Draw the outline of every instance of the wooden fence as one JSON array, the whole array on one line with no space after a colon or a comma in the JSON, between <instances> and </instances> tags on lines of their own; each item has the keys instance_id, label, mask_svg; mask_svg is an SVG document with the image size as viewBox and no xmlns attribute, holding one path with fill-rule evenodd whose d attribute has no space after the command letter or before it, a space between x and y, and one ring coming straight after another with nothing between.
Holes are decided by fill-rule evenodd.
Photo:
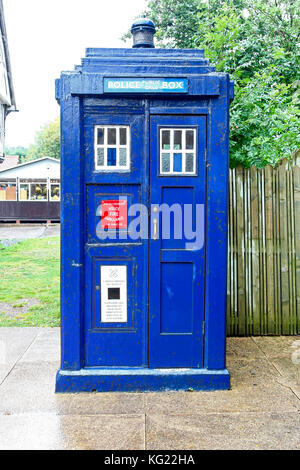
<instances>
[{"instance_id":1,"label":"wooden fence","mask_svg":"<svg viewBox=\"0 0 300 470\"><path fill-rule=\"evenodd\" d=\"M259 335L300 334L300 151L292 161L283 160L277 168L266 167L262 170L254 168L248 169L238 168L230 170L229 181L229 235L228 268L227 325L227 334L234 336Z\"/></svg>"}]
</instances>

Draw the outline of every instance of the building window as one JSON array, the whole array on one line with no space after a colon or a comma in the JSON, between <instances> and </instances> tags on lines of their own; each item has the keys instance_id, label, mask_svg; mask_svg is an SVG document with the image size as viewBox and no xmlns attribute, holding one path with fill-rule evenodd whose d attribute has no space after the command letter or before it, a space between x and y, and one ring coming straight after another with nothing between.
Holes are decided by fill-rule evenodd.
<instances>
[{"instance_id":1,"label":"building window","mask_svg":"<svg viewBox=\"0 0 300 470\"><path fill-rule=\"evenodd\" d=\"M46 180L41 181L35 180L27 181L22 179L19 184L19 201L48 201L48 189Z\"/></svg>"},{"instance_id":2,"label":"building window","mask_svg":"<svg viewBox=\"0 0 300 470\"><path fill-rule=\"evenodd\" d=\"M0 182L0 201L16 201L17 199L17 186L15 182Z\"/></svg>"},{"instance_id":3,"label":"building window","mask_svg":"<svg viewBox=\"0 0 300 470\"><path fill-rule=\"evenodd\" d=\"M130 170L130 126L95 126L95 170L112 171Z\"/></svg>"},{"instance_id":4,"label":"building window","mask_svg":"<svg viewBox=\"0 0 300 470\"><path fill-rule=\"evenodd\" d=\"M30 185L25 183L21 183L19 187L19 200L22 201L29 200L29 191Z\"/></svg>"},{"instance_id":5,"label":"building window","mask_svg":"<svg viewBox=\"0 0 300 470\"><path fill-rule=\"evenodd\" d=\"M51 180L50 183L50 201L59 201L60 199L60 185L58 180Z\"/></svg>"},{"instance_id":6,"label":"building window","mask_svg":"<svg viewBox=\"0 0 300 470\"><path fill-rule=\"evenodd\" d=\"M13 181L9 181L9 179L0 180L0 201L60 201L60 180L58 179L39 180L31 179L23 179Z\"/></svg>"},{"instance_id":7,"label":"building window","mask_svg":"<svg viewBox=\"0 0 300 470\"><path fill-rule=\"evenodd\" d=\"M197 170L196 165L196 129L188 128L162 128L160 131L160 174L172 176L183 175L183 176L196 175Z\"/></svg>"},{"instance_id":8,"label":"building window","mask_svg":"<svg viewBox=\"0 0 300 470\"><path fill-rule=\"evenodd\" d=\"M48 199L47 196L47 184L45 183L31 183L30 186L30 200L33 200L44 201Z\"/></svg>"}]
</instances>

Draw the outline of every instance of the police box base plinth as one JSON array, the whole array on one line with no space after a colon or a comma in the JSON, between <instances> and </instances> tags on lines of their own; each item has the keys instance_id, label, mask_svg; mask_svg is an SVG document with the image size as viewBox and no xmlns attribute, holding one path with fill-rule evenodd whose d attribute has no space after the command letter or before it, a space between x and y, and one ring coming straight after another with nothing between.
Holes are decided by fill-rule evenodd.
<instances>
[{"instance_id":1,"label":"police box base plinth","mask_svg":"<svg viewBox=\"0 0 300 470\"><path fill-rule=\"evenodd\" d=\"M111 369L82 369L77 371L63 370L58 371L56 383L56 393L93 392L136 392L159 391L167 391L172 390L176 391L197 390L226 390L230 388L230 377L227 369L218 370L198 369L124 369L115 368Z\"/></svg>"}]
</instances>

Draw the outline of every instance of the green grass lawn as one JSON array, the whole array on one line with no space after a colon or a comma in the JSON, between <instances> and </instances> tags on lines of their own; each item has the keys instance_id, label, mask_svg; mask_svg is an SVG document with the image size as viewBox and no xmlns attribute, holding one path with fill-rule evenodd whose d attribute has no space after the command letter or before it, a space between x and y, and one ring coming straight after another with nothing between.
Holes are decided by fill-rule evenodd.
<instances>
[{"instance_id":1,"label":"green grass lawn","mask_svg":"<svg viewBox=\"0 0 300 470\"><path fill-rule=\"evenodd\" d=\"M48 327L60 326L60 299L59 295L60 279L60 244L59 237L48 238L27 240L10 247L5 248L0 245L0 277L1 281L0 288L0 327L7 326L37 326Z\"/></svg>"}]
</instances>

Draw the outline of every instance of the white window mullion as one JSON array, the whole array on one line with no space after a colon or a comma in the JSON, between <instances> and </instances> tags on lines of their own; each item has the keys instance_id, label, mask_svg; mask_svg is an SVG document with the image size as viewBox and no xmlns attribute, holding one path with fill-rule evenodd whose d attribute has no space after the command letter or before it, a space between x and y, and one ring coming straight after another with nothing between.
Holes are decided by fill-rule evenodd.
<instances>
[{"instance_id":1,"label":"white window mullion","mask_svg":"<svg viewBox=\"0 0 300 470\"><path fill-rule=\"evenodd\" d=\"M160 155L160 174L167 176L177 176L181 175L186 176L192 176L197 174L197 148L196 144L197 134L197 130L192 128L160 128L160 143L159 147ZM182 172L174 172L174 153L182 154ZM165 152L170 154L170 171L168 172L163 171L163 160L162 156ZM170 149L168 150L163 148L162 137L163 139L163 131L169 131L170 135ZM182 135L181 143L182 147L181 149L177 150L174 148L175 142L175 131L181 131ZM186 153L191 154L193 161L193 172L187 172L186 169L187 160ZM193 145L192 149L187 149L187 131L192 131Z\"/></svg>"},{"instance_id":2,"label":"white window mullion","mask_svg":"<svg viewBox=\"0 0 300 470\"><path fill-rule=\"evenodd\" d=\"M186 130L182 130L182 173L186 174Z\"/></svg>"},{"instance_id":3,"label":"white window mullion","mask_svg":"<svg viewBox=\"0 0 300 470\"><path fill-rule=\"evenodd\" d=\"M170 173L174 174L174 129L173 129L171 130L170 131Z\"/></svg>"},{"instance_id":4,"label":"white window mullion","mask_svg":"<svg viewBox=\"0 0 300 470\"><path fill-rule=\"evenodd\" d=\"M197 169L197 132L195 128L193 134L194 148L193 146L194 150L194 172L196 175Z\"/></svg>"},{"instance_id":5,"label":"white window mullion","mask_svg":"<svg viewBox=\"0 0 300 470\"><path fill-rule=\"evenodd\" d=\"M113 172L118 171L130 170L130 126L118 126L112 125L100 126L95 126L94 134L95 132L94 151L94 164L96 170L102 170L109 171ZM116 164L112 166L108 166L108 149L116 149ZM115 129L116 135L116 144L108 144L108 129ZM126 166L120 166L120 159L121 149L126 150ZM126 133L126 144L121 146L120 132L121 129L125 129ZM98 133L99 129L103 129L103 144L98 144ZM98 164L98 153L100 149L103 151L103 165Z\"/></svg>"},{"instance_id":6,"label":"white window mullion","mask_svg":"<svg viewBox=\"0 0 300 470\"><path fill-rule=\"evenodd\" d=\"M160 160L159 158L160 162L160 173L163 173L162 156L163 149L162 136L163 134L162 133L163 129L161 127L160 132Z\"/></svg>"},{"instance_id":7,"label":"white window mullion","mask_svg":"<svg viewBox=\"0 0 300 470\"><path fill-rule=\"evenodd\" d=\"M49 201L51 200L51 192L50 177L48 177L47 180L47 187L46 185L47 191L46 200Z\"/></svg>"},{"instance_id":8,"label":"white window mullion","mask_svg":"<svg viewBox=\"0 0 300 470\"><path fill-rule=\"evenodd\" d=\"M105 126L104 129L104 167L106 170L107 166L107 156L108 158L107 151L107 142L108 134L108 130Z\"/></svg>"},{"instance_id":9,"label":"white window mullion","mask_svg":"<svg viewBox=\"0 0 300 470\"><path fill-rule=\"evenodd\" d=\"M116 129L116 167L119 168L120 168L119 161L120 163L120 157L119 159L120 153L120 131L121 127L117 128Z\"/></svg>"}]
</instances>

